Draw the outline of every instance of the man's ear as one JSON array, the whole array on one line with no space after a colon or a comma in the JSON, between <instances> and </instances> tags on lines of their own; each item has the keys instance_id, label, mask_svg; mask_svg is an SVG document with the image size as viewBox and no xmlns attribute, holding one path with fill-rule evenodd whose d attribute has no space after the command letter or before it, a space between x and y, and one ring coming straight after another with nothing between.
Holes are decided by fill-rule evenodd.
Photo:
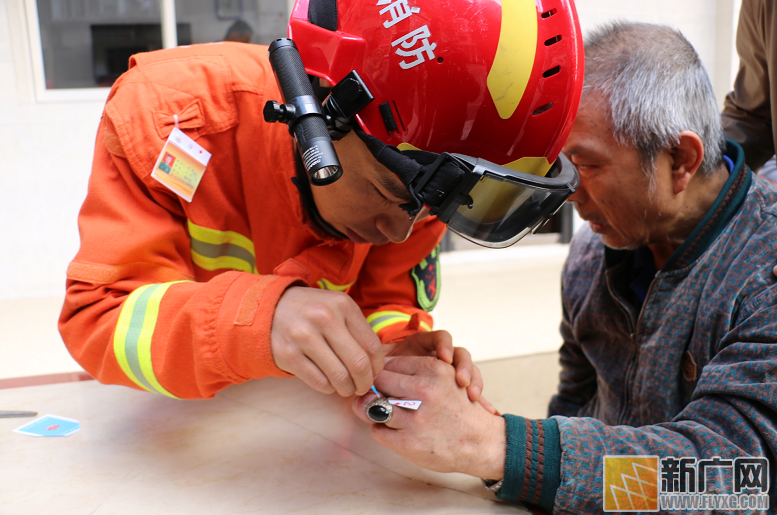
<instances>
[{"instance_id":1,"label":"man's ear","mask_svg":"<svg viewBox=\"0 0 777 515\"><path fill-rule=\"evenodd\" d=\"M673 192L676 194L680 193L686 189L690 181L696 173L702 162L704 155L704 147L701 139L699 135L692 131L683 131L678 134L679 142L669 150L670 155L672 159L672 176Z\"/></svg>"}]
</instances>

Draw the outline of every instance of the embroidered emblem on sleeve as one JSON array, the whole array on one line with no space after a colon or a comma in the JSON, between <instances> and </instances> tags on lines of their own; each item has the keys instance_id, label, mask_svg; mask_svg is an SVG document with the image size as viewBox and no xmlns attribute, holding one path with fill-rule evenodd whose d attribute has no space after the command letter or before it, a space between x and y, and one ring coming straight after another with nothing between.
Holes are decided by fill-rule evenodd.
<instances>
[{"instance_id":1,"label":"embroidered emblem on sleeve","mask_svg":"<svg viewBox=\"0 0 777 515\"><path fill-rule=\"evenodd\" d=\"M438 245L430 254L411 270L411 276L416 284L417 294L417 300L420 307L426 311L432 311L437 303L439 296L439 291L441 283L439 260L440 246Z\"/></svg>"}]
</instances>

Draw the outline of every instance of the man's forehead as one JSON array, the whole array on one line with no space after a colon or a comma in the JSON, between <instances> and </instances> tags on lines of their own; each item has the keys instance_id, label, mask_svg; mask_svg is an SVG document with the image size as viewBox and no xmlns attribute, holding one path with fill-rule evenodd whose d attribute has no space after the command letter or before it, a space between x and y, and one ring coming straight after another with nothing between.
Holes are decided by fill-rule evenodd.
<instances>
[{"instance_id":1,"label":"man's forehead","mask_svg":"<svg viewBox=\"0 0 777 515\"><path fill-rule=\"evenodd\" d=\"M586 155L599 153L605 151L605 147L601 141L596 138L596 132L586 129L582 129L571 133L561 151L568 156Z\"/></svg>"},{"instance_id":2,"label":"man's forehead","mask_svg":"<svg viewBox=\"0 0 777 515\"><path fill-rule=\"evenodd\" d=\"M599 145L594 141L589 138L574 138L576 139L569 138L561 151L568 156L586 155L600 152L604 150L601 145Z\"/></svg>"},{"instance_id":3,"label":"man's forehead","mask_svg":"<svg viewBox=\"0 0 777 515\"><path fill-rule=\"evenodd\" d=\"M569 136L562 149L563 153L571 156L607 152L608 148L616 143L612 130L599 105L589 103L581 106Z\"/></svg>"}]
</instances>

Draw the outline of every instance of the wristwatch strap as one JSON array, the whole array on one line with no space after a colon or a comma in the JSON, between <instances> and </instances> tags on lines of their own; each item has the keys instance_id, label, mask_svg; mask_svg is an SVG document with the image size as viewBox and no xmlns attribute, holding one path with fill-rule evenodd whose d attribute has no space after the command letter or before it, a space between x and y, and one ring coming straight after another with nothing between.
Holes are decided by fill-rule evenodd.
<instances>
[{"instance_id":1,"label":"wristwatch strap","mask_svg":"<svg viewBox=\"0 0 777 515\"><path fill-rule=\"evenodd\" d=\"M503 479L497 480L486 479L482 479L483 484L486 489L491 492L496 494L500 492L503 483Z\"/></svg>"}]
</instances>

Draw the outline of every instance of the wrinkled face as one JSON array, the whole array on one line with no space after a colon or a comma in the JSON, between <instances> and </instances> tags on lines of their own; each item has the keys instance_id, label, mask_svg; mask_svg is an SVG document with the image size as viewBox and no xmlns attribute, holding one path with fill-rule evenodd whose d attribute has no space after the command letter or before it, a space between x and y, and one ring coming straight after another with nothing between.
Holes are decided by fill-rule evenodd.
<instances>
[{"instance_id":1,"label":"wrinkled face","mask_svg":"<svg viewBox=\"0 0 777 515\"><path fill-rule=\"evenodd\" d=\"M325 186L311 186L316 207L323 219L354 242L380 245L391 242L397 243L407 240L412 230L413 224L428 216L428 208L423 208L419 214L413 219L399 206L410 201L412 197L397 176L377 162L356 133L352 131L340 141L333 142L343 169L342 177L333 183Z\"/></svg>"},{"instance_id":2,"label":"wrinkled face","mask_svg":"<svg viewBox=\"0 0 777 515\"><path fill-rule=\"evenodd\" d=\"M599 103L595 101L583 101L569 137L562 151L576 167L580 176L580 186L570 198L582 218L588 221L592 230L600 235L605 245L619 249L634 249L660 240L665 232L669 214L666 209L673 203L666 196L671 187L667 191L667 180L671 181L671 158L663 151L657 158L657 168L655 172L656 188L651 192L648 178L643 171L637 151L634 147L621 144L615 140Z\"/></svg>"}]
</instances>

